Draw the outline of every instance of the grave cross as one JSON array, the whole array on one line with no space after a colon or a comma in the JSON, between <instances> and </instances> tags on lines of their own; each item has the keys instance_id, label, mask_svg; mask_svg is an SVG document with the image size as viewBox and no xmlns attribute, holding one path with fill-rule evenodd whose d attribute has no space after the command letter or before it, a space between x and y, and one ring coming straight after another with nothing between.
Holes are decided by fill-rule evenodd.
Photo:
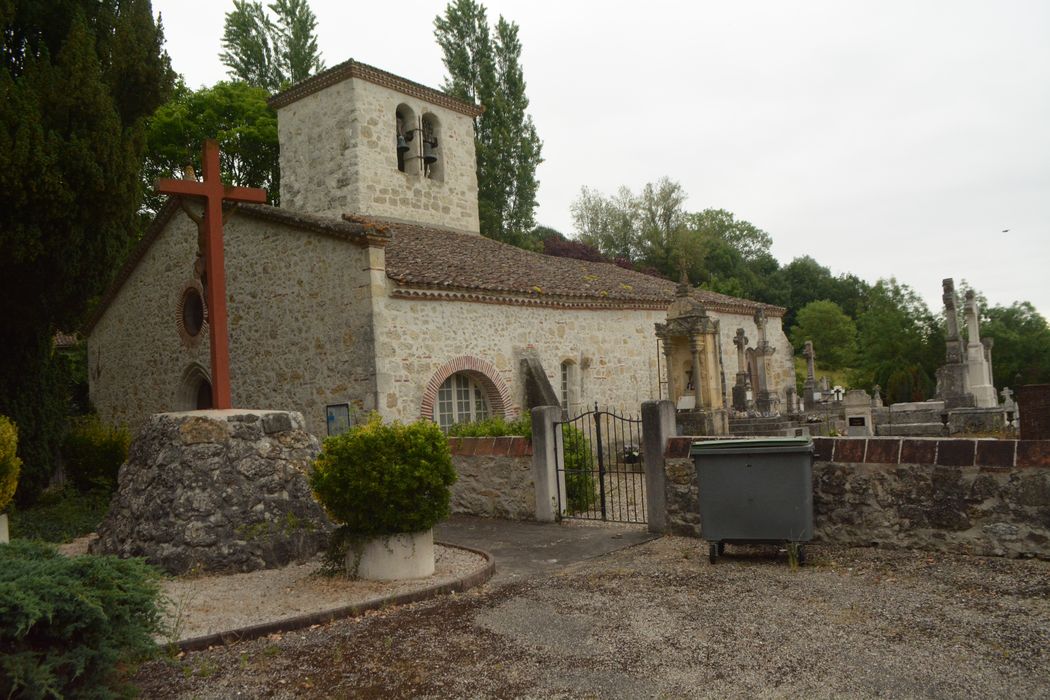
<instances>
[{"instance_id":1,"label":"grave cross","mask_svg":"<svg viewBox=\"0 0 1050 700\"><path fill-rule=\"evenodd\" d=\"M230 380L224 264L222 203L226 201L266 203L266 193L264 189L226 186L222 183L219 162L219 148L216 140L209 139L204 142L202 160L202 181L171 179L158 179L154 186L158 193L204 200L204 212L200 224L200 237L204 242L204 259L206 275L206 300L209 324L213 407L217 409L232 408Z\"/></svg>"}]
</instances>

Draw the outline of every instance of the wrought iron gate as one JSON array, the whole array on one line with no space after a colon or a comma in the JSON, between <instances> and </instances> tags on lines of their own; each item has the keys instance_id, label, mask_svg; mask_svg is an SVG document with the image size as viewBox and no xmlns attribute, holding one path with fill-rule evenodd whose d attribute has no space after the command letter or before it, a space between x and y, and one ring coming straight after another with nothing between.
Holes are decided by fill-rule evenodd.
<instances>
[{"instance_id":1,"label":"wrought iron gate","mask_svg":"<svg viewBox=\"0 0 1050 700\"><path fill-rule=\"evenodd\" d=\"M565 421L555 422L555 432L560 438L556 461L559 512L566 518L635 523L646 523L645 468L642 453L642 419L623 416L609 411L600 411L596 403L594 410Z\"/></svg>"}]
</instances>

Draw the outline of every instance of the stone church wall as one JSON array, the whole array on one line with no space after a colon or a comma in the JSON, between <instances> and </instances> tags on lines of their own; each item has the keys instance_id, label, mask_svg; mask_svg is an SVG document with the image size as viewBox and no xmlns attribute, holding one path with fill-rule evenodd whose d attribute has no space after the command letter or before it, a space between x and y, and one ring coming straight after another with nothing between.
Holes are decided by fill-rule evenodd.
<instances>
[{"instance_id":1,"label":"stone church wall","mask_svg":"<svg viewBox=\"0 0 1050 700\"><path fill-rule=\"evenodd\" d=\"M357 78L345 80L279 109L279 126L282 207L336 217L348 212L470 232L479 232L473 125L470 117L369 82ZM436 117L439 125L437 153L440 159L441 177L428 179L412 168L418 161L409 161L409 172L400 172L397 167L395 132L396 110L400 104L409 107L417 118L428 113ZM410 145L418 145L418 134Z\"/></svg>"},{"instance_id":2,"label":"stone church wall","mask_svg":"<svg viewBox=\"0 0 1050 700\"><path fill-rule=\"evenodd\" d=\"M796 384L793 349L782 328L782 318L768 315L766 329L767 340L774 349L776 354L767 359L767 382L770 391L775 391L781 398L781 411L785 410L785 389ZM738 369L737 352L733 341L737 328L743 328L749 341L749 348L755 347L758 341L758 332L752 316L748 315L709 311L711 317L719 320L719 331L722 350L722 363L726 384L726 406L732 406L732 390Z\"/></svg>"},{"instance_id":3,"label":"stone church wall","mask_svg":"<svg viewBox=\"0 0 1050 700\"><path fill-rule=\"evenodd\" d=\"M290 231L282 224L235 215L225 225L232 397L235 407L301 411L311 434L326 435L325 405L350 401L365 411L374 407L374 365L372 353L368 261L369 250L329 237L305 231ZM183 341L176 322L182 289L192 280L192 265L196 252L196 227L183 215L177 213L137 266L90 335L88 346L92 401L105 421L136 427L152 413L192 409L184 387L188 371L195 366L211 376L207 326L193 342Z\"/></svg>"}]
</instances>

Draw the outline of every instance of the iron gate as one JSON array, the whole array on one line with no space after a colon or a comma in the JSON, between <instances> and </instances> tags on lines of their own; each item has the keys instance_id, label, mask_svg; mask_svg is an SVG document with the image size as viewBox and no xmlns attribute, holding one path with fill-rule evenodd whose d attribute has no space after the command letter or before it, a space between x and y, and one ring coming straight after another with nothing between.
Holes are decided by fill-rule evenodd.
<instances>
[{"instance_id":1,"label":"iron gate","mask_svg":"<svg viewBox=\"0 0 1050 700\"><path fill-rule=\"evenodd\" d=\"M601 411L596 403L594 410L580 415L570 420L555 422L555 434L560 434L560 449L556 450L556 469L559 512L567 518L633 523L646 523L645 473L642 452L642 422L640 418L627 417L608 411Z\"/></svg>"}]
</instances>

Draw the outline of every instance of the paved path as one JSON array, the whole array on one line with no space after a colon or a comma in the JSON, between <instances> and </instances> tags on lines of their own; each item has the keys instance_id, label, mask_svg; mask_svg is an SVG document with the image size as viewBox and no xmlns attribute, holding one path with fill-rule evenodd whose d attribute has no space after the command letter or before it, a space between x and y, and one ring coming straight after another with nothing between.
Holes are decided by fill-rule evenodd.
<instances>
[{"instance_id":1,"label":"paved path","mask_svg":"<svg viewBox=\"0 0 1050 700\"><path fill-rule=\"evenodd\" d=\"M654 539L656 535L647 532L645 526L574 522L570 520L563 524L516 521L457 515L435 528L435 540L482 549L492 554L496 561L495 583L508 583L550 573L569 564L602 555Z\"/></svg>"}]
</instances>

